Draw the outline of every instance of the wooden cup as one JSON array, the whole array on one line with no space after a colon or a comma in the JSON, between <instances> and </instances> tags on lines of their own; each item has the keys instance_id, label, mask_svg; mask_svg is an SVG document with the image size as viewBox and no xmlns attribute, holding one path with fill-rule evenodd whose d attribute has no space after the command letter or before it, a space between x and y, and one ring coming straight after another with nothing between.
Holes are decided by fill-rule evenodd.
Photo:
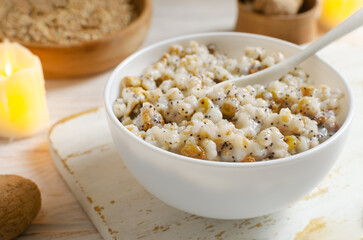
<instances>
[{"instance_id":1,"label":"wooden cup","mask_svg":"<svg viewBox=\"0 0 363 240\"><path fill-rule=\"evenodd\" d=\"M238 4L238 17L234 31L253 33L265 35L282 39L298 44L305 43L311 41L316 37L317 31L317 17L318 5L317 0L305 0L303 5L299 13L295 15L269 16L258 13L252 10L245 4L237 0Z\"/></svg>"}]
</instances>

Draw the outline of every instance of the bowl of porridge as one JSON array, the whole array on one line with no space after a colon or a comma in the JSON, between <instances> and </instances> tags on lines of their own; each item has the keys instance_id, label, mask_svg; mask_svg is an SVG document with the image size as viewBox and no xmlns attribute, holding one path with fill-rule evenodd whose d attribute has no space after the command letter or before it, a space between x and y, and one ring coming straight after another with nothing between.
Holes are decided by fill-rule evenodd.
<instances>
[{"instance_id":1,"label":"bowl of porridge","mask_svg":"<svg viewBox=\"0 0 363 240\"><path fill-rule=\"evenodd\" d=\"M315 55L279 79L273 79L266 85L247 83L243 88L227 82L231 79L260 71L282 61L302 48L287 42L259 35L239 33L205 33L179 37L154 44L134 54L125 60L115 69L106 86L104 99L110 130L119 153L128 168L138 181L151 193L169 205L187 212L206 217L225 219L239 219L259 216L277 211L300 199L315 187L329 171L338 157L346 140L353 113L352 93L346 81L328 64Z\"/></svg>"}]
</instances>

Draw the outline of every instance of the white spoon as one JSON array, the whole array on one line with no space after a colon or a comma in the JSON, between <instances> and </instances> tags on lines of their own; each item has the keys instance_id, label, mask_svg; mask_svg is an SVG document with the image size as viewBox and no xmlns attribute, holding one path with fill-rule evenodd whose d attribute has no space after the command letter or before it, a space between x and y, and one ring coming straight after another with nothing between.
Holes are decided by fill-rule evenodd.
<instances>
[{"instance_id":1,"label":"white spoon","mask_svg":"<svg viewBox=\"0 0 363 240\"><path fill-rule=\"evenodd\" d=\"M219 83L214 86L210 90L223 86L228 83L233 83L240 88L249 84L266 84L271 81L280 78L309 57L332 42L340 38L355 29L363 25L363 7L357 11L351 16L343 22L336 27L331 30L320 38L301 51L285 60L264 70L248 75L237 78Z\"/></svg>"}]
</instances>

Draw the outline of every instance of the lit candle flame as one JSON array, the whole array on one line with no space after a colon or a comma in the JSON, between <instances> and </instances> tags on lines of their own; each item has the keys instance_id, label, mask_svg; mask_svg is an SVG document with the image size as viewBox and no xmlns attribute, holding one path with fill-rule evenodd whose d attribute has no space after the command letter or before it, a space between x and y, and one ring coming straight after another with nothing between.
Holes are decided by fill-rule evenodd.
<instances>
[{"instance_id":1,"label":"lit candle flame","mask_svg":"<svg viewBox=\"0 0 363 240\"><path fill-rule=\"evenodd\" d=\"M7 63L6 61L5 68L5 74L6 76L10 76L12 73L12 68L9 60Z\"/></svg>"}]
</instances>

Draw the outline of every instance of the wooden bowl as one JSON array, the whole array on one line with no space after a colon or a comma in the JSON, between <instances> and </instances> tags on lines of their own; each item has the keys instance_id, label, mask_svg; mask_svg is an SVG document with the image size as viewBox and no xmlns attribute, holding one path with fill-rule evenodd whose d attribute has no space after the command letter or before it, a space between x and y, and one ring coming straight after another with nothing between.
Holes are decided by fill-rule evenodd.
<instances>
[{"instance_id":1,"label":"wooden bowl","mask_svg":"<svg viewBox=\"0 0 363 240\"><path fill-rule=\"evenodd\" d=\"M238 18L236 23L235 30L241 32L255 33L278 38L298 44L305 43L311 41L316 37L317 31L317 17L318 5L317 0L305 0L301 10L297 15L270 16L264 15L253 11L245 4L238 1Z\"/></svg>"},{"instance_id":2,"label":"wooden bowl","mask_svg":"<svg viewBox=\"0 0 363 240\"><path fill-rule=\"evenodd\" d=\"M68 78L77 77L99 73L115 66L132 53L141 45L145 38L149 28L152 11L151 0L134 0L133 2L138 10L140 15L127 26L116 33L106 36L101 39L66 45L52 44L29 43L19 42L29 49L40 58L43 68L44 74L46 78Z\"/></svg>"}]
</instances>

